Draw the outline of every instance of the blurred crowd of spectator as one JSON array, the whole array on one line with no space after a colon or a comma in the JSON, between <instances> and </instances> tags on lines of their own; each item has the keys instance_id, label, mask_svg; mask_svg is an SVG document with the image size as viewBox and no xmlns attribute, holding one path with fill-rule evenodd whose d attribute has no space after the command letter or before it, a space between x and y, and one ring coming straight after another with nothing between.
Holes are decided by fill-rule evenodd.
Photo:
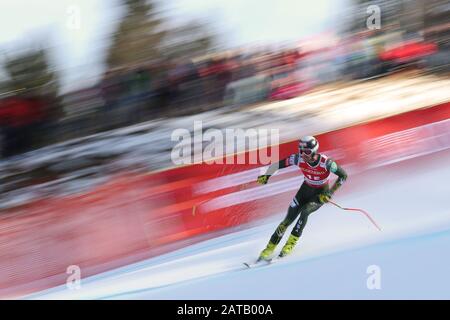
<instances>
[{"instance_id":1,"label":"blurred crowd of spectator","mask_svg":"<svg viewBox=\"0 0 450 320\"><path fill-rule=\"evenodd\" d=\"M98 110L95 121L100 126L111 128L163 116L179 116L222 107L234 107L271 100L292 98L319 86L333 82L366 79L381 76L406 67L411 67L427 70L447 72L449 67L448 47L441 47L436 43L423 40L420 35L405 36L400 33L378 34L374 31L365 31L340 40L328 34L319 36L303 44L289 48L225 51L191 59L176 59L156 61L134 66L128 66L108 71L100 84L88 90L92 93L71 93L65 97L67 113L76 116L89 109L95 104ZM94 103L90 107L85 98ZM72 99L76 95L80 99Z\"/></svg>"},{"instance_id":2,"label":"blurred crowd of spectator","mask_svg":"<svg viewBox=\"0 0 450 320\"><path fill-rule=\"evenodd\" d=\"M185 115L221 107L231 108L271 100L292 98L319 86L339 81L366 79L386 75L393 71L406 67L420 68L434 72L448 72L450 64L448 42L444 44L423 40L422 35L406 36L398 32L378 34L374 31L364 31L341 40L327 34L311 39L307 42L288 48L226 51L195 58L164 59L108 70L96 86L63 95L58 103L62 104L63 116L56 121L45 122L46 97L31 97L24 94L14 94L8 97L0 97L0 117L3 140L3 155L10 155L22 150L21 145L29 142L30 133L24 141L20 141L21 132L34 132L39 129L51 127L52 138L57 141L94 133L160 117Z\"/></svg>"}]
</instances>

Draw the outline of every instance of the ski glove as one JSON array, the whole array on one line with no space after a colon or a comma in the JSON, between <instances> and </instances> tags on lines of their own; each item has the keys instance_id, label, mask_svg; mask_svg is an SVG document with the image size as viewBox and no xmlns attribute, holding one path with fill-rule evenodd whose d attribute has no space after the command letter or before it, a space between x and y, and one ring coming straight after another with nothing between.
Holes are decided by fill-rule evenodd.
<instances>
[{"instance_id":1,"label":"ski glove","mask_svg":"<svg viewBox=\"0 0 450 320\"><path fill-rule=\"evenodd\" d=\"M331 200L332 194L329 192L326 192L322 193L318 195L319 201L322 204L329 202L330 198Z\"/></svg>"},{"instance_id":2,"label":"ski glove","mask_svg":"<svg viewBox=\"0 0 450 320\"><path fill-rule=\"evenodd\" d=\"M268 181L270 177L270 175L260 175L259 177L258 175L257 182L260 184L266 184Z\"/></svg>"}]
</instances>

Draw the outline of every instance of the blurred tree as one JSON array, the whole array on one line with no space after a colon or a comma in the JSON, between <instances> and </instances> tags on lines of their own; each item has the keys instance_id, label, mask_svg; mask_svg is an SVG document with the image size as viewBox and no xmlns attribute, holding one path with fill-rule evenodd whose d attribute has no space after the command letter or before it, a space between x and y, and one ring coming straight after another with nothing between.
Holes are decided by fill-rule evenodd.
<instances>
[{"instance_id":1,"label":"blurred tree","mask_svg":"<svg viewBox=\"0 0 450 320\"><path fill-rule=\"evenodd\" d=\"M180 57L192 57L205 54L215 46L215 36L209 27L197 21L190 21L176 27L168 28L163 26L164 21L159 15L152 0L123 0L123 3L126 7L126 14L119 26L113 37L113 42L107 57L107 64L109 69L120 67L133 65L152 60L158 60L163 57L175 58Z\"/></svg>"},{"instance_id":2,"label":"blurred tree","mask_svg":"<svg viewBox=\"0 0 450 320\"><path fill-rule=\"evenodd\" d=\"M5 84L6 88L6 96L13 96L14 106L18 109L13 112L15 119L11 119L5 125L9 128L5 138L10 142L5 154L12 154L25 151L31 148L38 147L52 142L59 136L53 132L58 128L57 122L63 115L59 95L59 77L49 62L48 51L45 49L26 49L24 52L6 55L3 67L7 79Z\"/></svg>"},{"instance_id":3,"label":"blurred tree","mask_svg":"<svg viewBox=\"0 0 450 320\"><path fill-rule=\"evenodd\" d=\"M123 0L123 3L126 7L126 14L113 36L113 43L109 50L107 57L107 64L109 69L135 64L160 57L160 45L165 33L161 28L162 20L158 17L158 13L155 9L153 2L148 0Z\"/></svg>"},{"instance_id":4,"label":"blurred tree","mask_svg":"<svg viewBox=\"0 0 450 320\"><path fill-rule=\"evenodd\" d=\"M201 56L206 54L216 47L216 37L215 35L208 26L197 21L190 21L182 25L169 30L168 31L162 46L164 55L170 58L185 57L191 57Z\"/></svg>"},{"instance_id":5,"label":"blurred tree","mask_svg":"<svg viewBox=\"0 0 450 320\"><path fill-rule=\"evenodd\" d=\"M59 83L58 78L54 70L51 69L48 60L48 54L45 49L40 49L38 50L29 50L24 53L16 55L11 57L7 57L4 67L8 77L8 86L10 91L20 91L25 90L34 94L35 95L52 95L56 97L58 95L59 87Z\"/></svg>"}]
</instances>

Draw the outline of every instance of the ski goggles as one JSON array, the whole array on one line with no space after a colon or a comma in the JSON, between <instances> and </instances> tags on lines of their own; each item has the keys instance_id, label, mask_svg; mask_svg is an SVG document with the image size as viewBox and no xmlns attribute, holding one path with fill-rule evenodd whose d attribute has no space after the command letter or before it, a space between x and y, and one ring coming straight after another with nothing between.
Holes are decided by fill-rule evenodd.
<instances>
[{"instance_id":1,"label":"ski goggles","mask_svg":"<svg viewBox=\"0 0 450 320\"><path fill-rule=\"evenodd\" d=\"M311 155L313 154L313 150L311 149L304 148L300 148L300 153L303 154L307 155Z\"/></svg>"}]
</instances>

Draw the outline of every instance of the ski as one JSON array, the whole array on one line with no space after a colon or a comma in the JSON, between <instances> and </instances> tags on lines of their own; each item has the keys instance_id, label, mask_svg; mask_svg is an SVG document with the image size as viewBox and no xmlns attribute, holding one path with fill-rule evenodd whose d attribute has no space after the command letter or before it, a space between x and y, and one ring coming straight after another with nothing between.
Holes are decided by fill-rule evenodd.
<instances>
[{"instance_id":1,"label":"ski","mask_svg":"<svg viewBox=\"0 0 450 320\"><path fill-rule=\"evenodd\" d=\"M246 262L242 263L248 268L252 268L269 264L270 262L270 261L259 259L254 262Z\"/></svg>"},{"instance_id":2,"label":"ski","mask_svg":"<svg viewBox=\"0 0 450 320\"><path fill-rule=\"evenodd\" d=\"M246 262L242 263L248 268L252 268L262 266L270 265L270 264L278 262L278 261L282 258L278 256L268 260L259 259L254 262Z\"/></svg>"}]
</instances>

